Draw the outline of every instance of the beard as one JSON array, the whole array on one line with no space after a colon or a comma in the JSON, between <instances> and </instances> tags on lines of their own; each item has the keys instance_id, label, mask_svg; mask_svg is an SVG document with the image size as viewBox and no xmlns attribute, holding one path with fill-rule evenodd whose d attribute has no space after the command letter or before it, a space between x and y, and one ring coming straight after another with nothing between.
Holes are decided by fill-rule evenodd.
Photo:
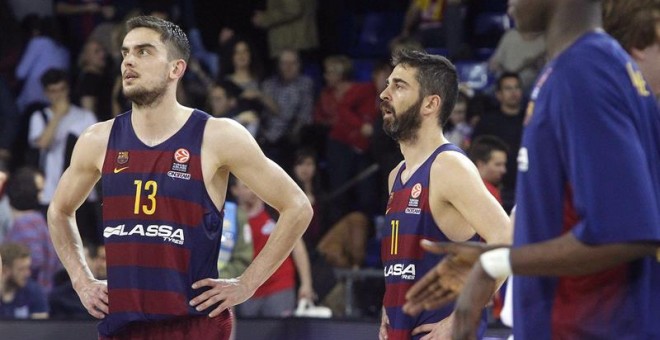
<instances>
[{"instance_id":1,"label":"beard","mask_svg":"<svg viewBox=\"0 0 660 340\"><path fill-rule=\"evenodd\" d=\"M384 108L393 113L390 118L383 120L383 129L385 133L397 142L411 142L416 140L417 136L417 132L421 126L422 121L419 113L422 105L422 97L417 102L411 105L408 109L398 115L390 104L386 101L381 102L381 112Z\"/></svg>"},{"instance_id":2,"label":"beard","mask_svg":"<svg viewBox=\"0 0 660 340\"><path fill-rule=\"evenodd\" d=\"M148 107L160 101L166 92L167 82L163 81L155 86L153 89L147 89L143 87L140 87L128 90L124 87L123 92L124 96L138 107Z\"/></svg>"}]
</instances>

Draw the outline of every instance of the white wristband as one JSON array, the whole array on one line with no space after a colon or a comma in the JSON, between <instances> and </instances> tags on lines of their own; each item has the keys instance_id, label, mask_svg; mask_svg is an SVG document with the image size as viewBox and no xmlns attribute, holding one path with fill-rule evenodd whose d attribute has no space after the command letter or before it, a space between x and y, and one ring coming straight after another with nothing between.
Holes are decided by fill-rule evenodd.
<instances>
[{"instance_id":1,"label":"white wristband","mask_svg":"<svg viewBox=\"0 0 660 340\"><path fill-rule=\"evenodd\" d=\"M504 247L491 250L484 253L480 255L480 261L481 265L484 270L491 278L496 279L502 279L512 274L512 270L509 257L510 252L509 248Z\"/></svg>"}]
</instances>

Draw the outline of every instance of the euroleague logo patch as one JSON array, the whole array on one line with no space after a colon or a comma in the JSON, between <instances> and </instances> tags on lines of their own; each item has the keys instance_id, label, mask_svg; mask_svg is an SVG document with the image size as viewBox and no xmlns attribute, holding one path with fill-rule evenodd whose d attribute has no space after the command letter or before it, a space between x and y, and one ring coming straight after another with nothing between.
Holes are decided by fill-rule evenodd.
<instances>
[{"instance_id":1,"label":"euroleague logo patch","mask_svg":"<svg viewBox=\"0 0 660 340\"><path fill-rule=\"evenodd\" d=\"M190 158L190 154L188 150L183 148L179 148L179 149L175 151L174 156L175 161L179 163L186 163L188 162Z\"/></svg>"},{"instance_id":2,"label":"euroleague logo patch","mask_svg":"<svg viewBox=\"0 0 660 340\"><path fill-rule=\"evenodd\" d=\"M422 187L420 183L416 183L411 190L411 197L416 199L417 198L421 195L422 189Z\"/></svg>"},{"instance_id":3,"label":"euroleague logo patch","mask_svg":"<svg viewBox=\"0 0 660 340\"><path fill-rule=\"evenodd\" d=\"M188 172L188 163L190 159L190 153L187 149L183 148L178 148L174 153L173 158L173 162L170 170L167 174L169 177L177 179L190 180L191 176Z\"/></svg>"},{"instance_id":4,"label":"euroleague logo patch","mask_svg":"<svg viewBox=\"0 0 660 340\"><path fill-rule=\"evenodd\" d=\"M408 205L405 210L405 214L414 214L418 215L421 214L421 210L420 205L419 198L422 192L422 186L420 183L416 183L412 188L410 194Z\"/></svg>"}]
</instances>

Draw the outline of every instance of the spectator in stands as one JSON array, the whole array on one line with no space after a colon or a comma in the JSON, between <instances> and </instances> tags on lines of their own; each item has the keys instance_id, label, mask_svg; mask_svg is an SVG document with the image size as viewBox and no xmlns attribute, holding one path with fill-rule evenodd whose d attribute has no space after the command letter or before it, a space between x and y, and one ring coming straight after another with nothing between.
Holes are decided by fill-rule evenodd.
<instances>
[{"instance_id":1,"label":"spectator in stands","mask_svg":"<svg viewBox=\"0 0 660 340\"><path fill-rule=\"evenodd\" d=\"M373 164L368 152L374 129L373 123L380 114L378 107L379 102L375 77L371 81L363 83L356 83L340 84L344 91L337 100L336 117L331 127L327 144L326 154L328 169L329 183L331 190L338 190L348 182ZM375 186L376 180L374 176L366 176L357 182L355 188L345 188L344 192L339 192L331 206L332 208L329 212L329 220L332 224L350 211L360 211L370 216L375 212L377 190ZM353 190L355 195L350 195Z\"/></svg>"},{"instance_id":2,"label":"spectator in stands","mask_svg":"<svg viewBox=\"0 0 660 340\"><path fill-rule=\"evenodd\" d=\"M475 139L472 143L469 150L469 157L476 166L485 185L488 190L497 200L501 204L503 204L499 187L503 177L506 172L507 156L509 152L507 145L498 137L490 135L482 135Z\"/></svg>"},{"instance_id":3,"label":"spectator in stands","mask_svg":"<svg viewBox=\"0 0 660 340\"><path fill-rule=\"evenodd\" d=\"M252 22L255 27L267 29L268 33L269 53L271 59L276 59L284 49L294 49L302 52L306 60L313 59L311 55L318 47L318 35L316 23L316 18L317 0L266 0L266 11L256 11L252 18Z\"/></svg>"},{"instance_id":4,"label":"spectator in stands","mask_svg":"<svg viewBox=\"0 0 660 340\"><path fill-rule=\"evenodd\" d=\"M262 78L262 66L254 54L255 51L250 42L240 37L236 37L230 41L221 58L222 65L220 70L221 78L227 80L231 81L243 89L241 96L242 99L253 101L254 105L258 105L264 109L276 112L278 109L274 100L261 91L260 83Z\"/></svg>"},{"instance_id":5,"label":"spectator in stands","mask_svg":"<svg viewBox=\"0 0 660 340\"><path fill-rule=\"evenodd\" d=\"M314 133L310 134L315 137L312 142L317 152L324 161L325 157L326 141L331 128L335 123L337 119L339 103L352 85L353 71L353 62L349 57L342 55L333 55L326 58L323 62L323 78L325 81L325 85L321 91L314 107Z\"/></svg>"},{"instance_id":6,"label":"spectator in stands","mask_svg":"<svg viewBox=\"0 0 660 340\"><path fill-rule=\"evenodd\" d=\"M263 69L261 63L258 62L259 59L255 55L255 50L251 42L239 36L236 36L227 42L221 54L221 63L220 76L233 82L245 90L258 90L262 76Z\"/></svg>"},{"instance_id":7,"label":"spectator in stands","mask_svg":"<svg viewBox=\"0 0 660 340\"><path fill-rule=\"evenodd\" d=\"M515 182L517 171L516 159L521 140L524 115L523 111L521 82L517 74L513 73L504 73L499 78L496 85L496 96L498 103L497 107L483 114L476 126L473 135L473 140L482 135L493 135L498 137L504 141L509 147L509 152L507 155L507 171L503 179L502 194L505 210L509 211L513 206L515 190Z\"/></svg>"},{"instance_id":8,"label":"spectator in stands","mask_svg":"<svg viewBox=\"0 0 660 340\"><path fill-rule=\"evenodd\" d=\"M296 151L292 171L292 177L305 193L314 211L313 217L309 225L302 238L310 252L315 249L318 243L327 230L323 213L323 189L318 171L316 153L311 149L304 147Z\"/></svg>"},{"instance_id":9,"label":"spectator in stands","mask_svg":"<svg viewBox=\"0 0 660 340\"><path fill-rule=\"evenodd\" d=\"M447 123L444 128L444 135L447 140L465 150L469 147L471 136L472 136L473 128L467 120L468 97L464 93L459 92L456 103Z\"/></svg>"},{"instance_id":10,"label":"spectator in stands","mask_svg":"<svg viewBox=\"0 0 660 340\"><path fill-rule=\"evenodd\" d=\"M48 99L40 82L42 75L51 68L55 68L67 70L69 68L70 58L69 52L62 44L59 28L54 18L46 18L40 19L34 15L30 15L23 20L24 29L30 34L31 38L27 46L15 71L16 78L23 83L22 89L16 100L19 111L23 112L29 105L36 102L43 103L47 103Z\"/></svg>"},{"instance_id":11,"label":"spectator in stands","mask_svg":"<svg viewBox=\"0 0 660 340\"><path fill-rule=\"evenodd\" d=\"M0 318L11 319L45 319L49 316L47 303L45 294L41 288L37 283L30 279L30 265L31 261L29 249L23 245L15 243L6 243L0 246L0 256L2 259L2 274L0 288Z\"/></svg>"},{"instance_id":12,"label":"spectator in stands","mask_svg":"<svg viewBox=\"0 0 660 340\"><path fill-rule=\"evenodd\" d=\"M521 33L514 28L507 31L500 40L494 53L488 61L490 70L498 75L506 72L518 74L521 80L523 92L528 95L538 74L546 62L545 54L546 50L544 33Z\"/></svg>"},{"instance_id":13,"label":"spectator in stands","mask_svg":"<svg viewBox=\"0 0 660 340\"><path fill-rule=\"evenodd\" d=\"M272 159L285 168L290 168L292 153L296 146L300 135L301 129L311 123L314 97L314 85L312 80L307 76L301 74L301 60L297 51L290 49L282 49L278 58L277 74L267 79L263 84L263 93L274 100L277 105L277 111L265 111L262 119L262 123L260 143L266 154Z\"/></svg>"},{"instance_id":14,"label":"spectator in stands","mask_svg":"<svg viewBox=\"0 0 660 340\"><path fill-rule=\"evenodd\" d=\"M313 300L314 296L312 285L311 270L308 255L303 240L298 240L291 254L267 281L260 286L252 297L238 307L239 315L245 317L283 317L292 315L297 299L308 299ZM231 186L231 192L237 199L239 207L247 216L251 231L254 249L254 257L258 256L266 243L275 226L275 221L267 210L264 202L242 182L238 181ZM300 280L300 285L297 295L295 290L296 282L296 271Z\"/></svg>"},{"instance_id":15,"label":"spectator in stands","mask_svg":"<svg viewBox=\"0 0 660 340\"><path fill-rule=\"evenodd\" d=\"M229 80L221 80L213 83L209 89L207 97L208 103L208 112L215 117L222 117L231 118L239 122L250 131L254 138L257 134L260 123L260 119L258 113L259 107L249 100L244 100L241 96L243 89Z\"/></svg>"},{"instance_id":16,"label":"spectator in stands","mask_svg":"<svg viewBox=\"0 0 660 340\"><path fill-rule=\"evenodd\" d=\"M43 206L47 206L51 200L60 177L68 166L75 141L85 129L97 122L94 114L71 103L69 97L69 85L67 73L63 70L51 69L42 76L42 85L51 105L44 109L33 113L30 119L29 132L28 137L30 145L40 150L45 177L44 191L40 197L40 202ZM81 229L81 235L87 240L99 241L96 234L97 222L96 209L93 202L97 202L97 195L93 190L88 201L83 207L84 217L80 214L78 225Z\"/></svg>"},{"instance_id":17,"label":"spectator in stands","mask_svg":"<svg viewBox=\"0 0 660 340\"><path fill-rule=\"evenodd\" d=\"M106 51L100 43L94 40L88 40L84 46L78 60L79 73L76 85L75 94L82 108L95 114L98 121L108 120L112 117L111 106L111 101L113 78L107 71L106 65L107 55Z\"/></svg>"},{"instance_id":18,"label":"spectator in stands","mask_svg":"<svg viewBox=\"0 0 660 340\"><path fill-rule=\"evenodd\" d=\"M39 196L43 188L44 178L39 172L31 168L21 168L14 172L7 183L7 191L13 215L13 222L10 230L6 237L6 242L21 243L29 248L31 256L31 276L42 288L45 294L49 293L53 285L53 278L56 272L62 269L62 265L58 258L52 243L45 218L39 210Z\"/></svg>"}]
</instances>

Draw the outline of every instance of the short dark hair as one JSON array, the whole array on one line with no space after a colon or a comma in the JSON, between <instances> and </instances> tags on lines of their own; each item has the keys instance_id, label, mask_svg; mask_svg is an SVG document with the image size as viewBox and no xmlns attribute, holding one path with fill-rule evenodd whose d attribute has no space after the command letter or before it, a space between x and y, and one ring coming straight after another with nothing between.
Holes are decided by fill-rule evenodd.
<instances>
[{"instance_id":1,"label":"short dark hair","mask_svg":"<svg viewBox=\"0 0 660 340\"><path fill-rule=\"evenodd\" d=\"M454 107L458 93L458 78L455 66L446 58L442 56L429 54L422 51L401 49L394 52L392 58L392 65L395 67L400 64L410 66L417 69L416 79L420 84L420 96L423 97L430 95L439 95L442 100L441 108L439 118L439 123L441 127L445 125Z\"/></svg>"},{"instance_id":2,"label":"short dark hair","mask_svg":"<svg viewBox=\"0 0 660 340\"><path fill-rule=\"evenodd\" d=\"M146 28L151 29L159 33L161 40L172 54L173 59L182 59L188 62L190 57L190 43L184 31L177 25L171 22L152 16L138 16L127 21L126 26L128 32L136 28Z\"/></svg>"},{"instance_id":3,"label":"short dark hair","mask_svg":"<svg viewBox=\"0 0 660 340\"><path fill-rule=\"evenodd\" d=\"M10 242L0 245L0 254L2 258L2 265L9 267L13 266L15 260L26 258L30 256L30 251L28 247L23 244Z\"/></svg>"},{"instance_id":4,"label":"short dark hair","mask_svg":"<svg viewBox=\"0 0 660 340\"><path fill-rule=\"evenodd\" d=\"M502 84L505 78L506 79L510 78L514 78L519 82L517 83L521 84L521 80L519 74L514 72L503 72L498 78L496 84L496 90L501 92L502 88Z\"/></svg>"},{"instance_id":5,"label":"short dark hair","mask_svg":"<svg viewBox=\"0 0 660 340\"><path fill-rule=\"evenodd\" d=\"M36 177L39 173L36 169L28 167L22 167L24 168L17 169L9 178L7 185L7 193L10 204L13 208L19 211L24 211L36 209L39 207L38 195L39 191L35 182Z\"/></svg>"},{"instance_id":6,"label":"short dark hair","mask_svg":"<svg viewBox=\"0 0 660 340\"><path fill-rule=\"evenodd\" d=\"M62 69L54 68L50 68L41 76L40 80L42 85L44 89L47 87L64 81L68 83L68 75L66 71Z\"/></svg>"},{"instance_id":7,"label":"short dark hair","mask_svg":"<svg viewBox=\"0 0 660 340\"><path fill-rule=\"evenodd\" d=\"M493 151L501 151L508 154L509 148L505 142L501 139L495 136L491 135L483 135L476 138L472 143L469 150L469 156L473 163L477 164L477 161L481 161L487 163L491 158Z\"/></svg>"},{"instance_id":8,"label":"short dark hair","mask_svg":"<svg viewBox=\"0 0 660 340\"><path fill-rule=\"evenodd\" d=\"M603 25L605 30L611 35L630 53L632 48L643 49L655 43L658 39L656 29L660 12L660 0L637 0L633 1L607 0L603 2Z\"/></svg>"}]
</instances>

